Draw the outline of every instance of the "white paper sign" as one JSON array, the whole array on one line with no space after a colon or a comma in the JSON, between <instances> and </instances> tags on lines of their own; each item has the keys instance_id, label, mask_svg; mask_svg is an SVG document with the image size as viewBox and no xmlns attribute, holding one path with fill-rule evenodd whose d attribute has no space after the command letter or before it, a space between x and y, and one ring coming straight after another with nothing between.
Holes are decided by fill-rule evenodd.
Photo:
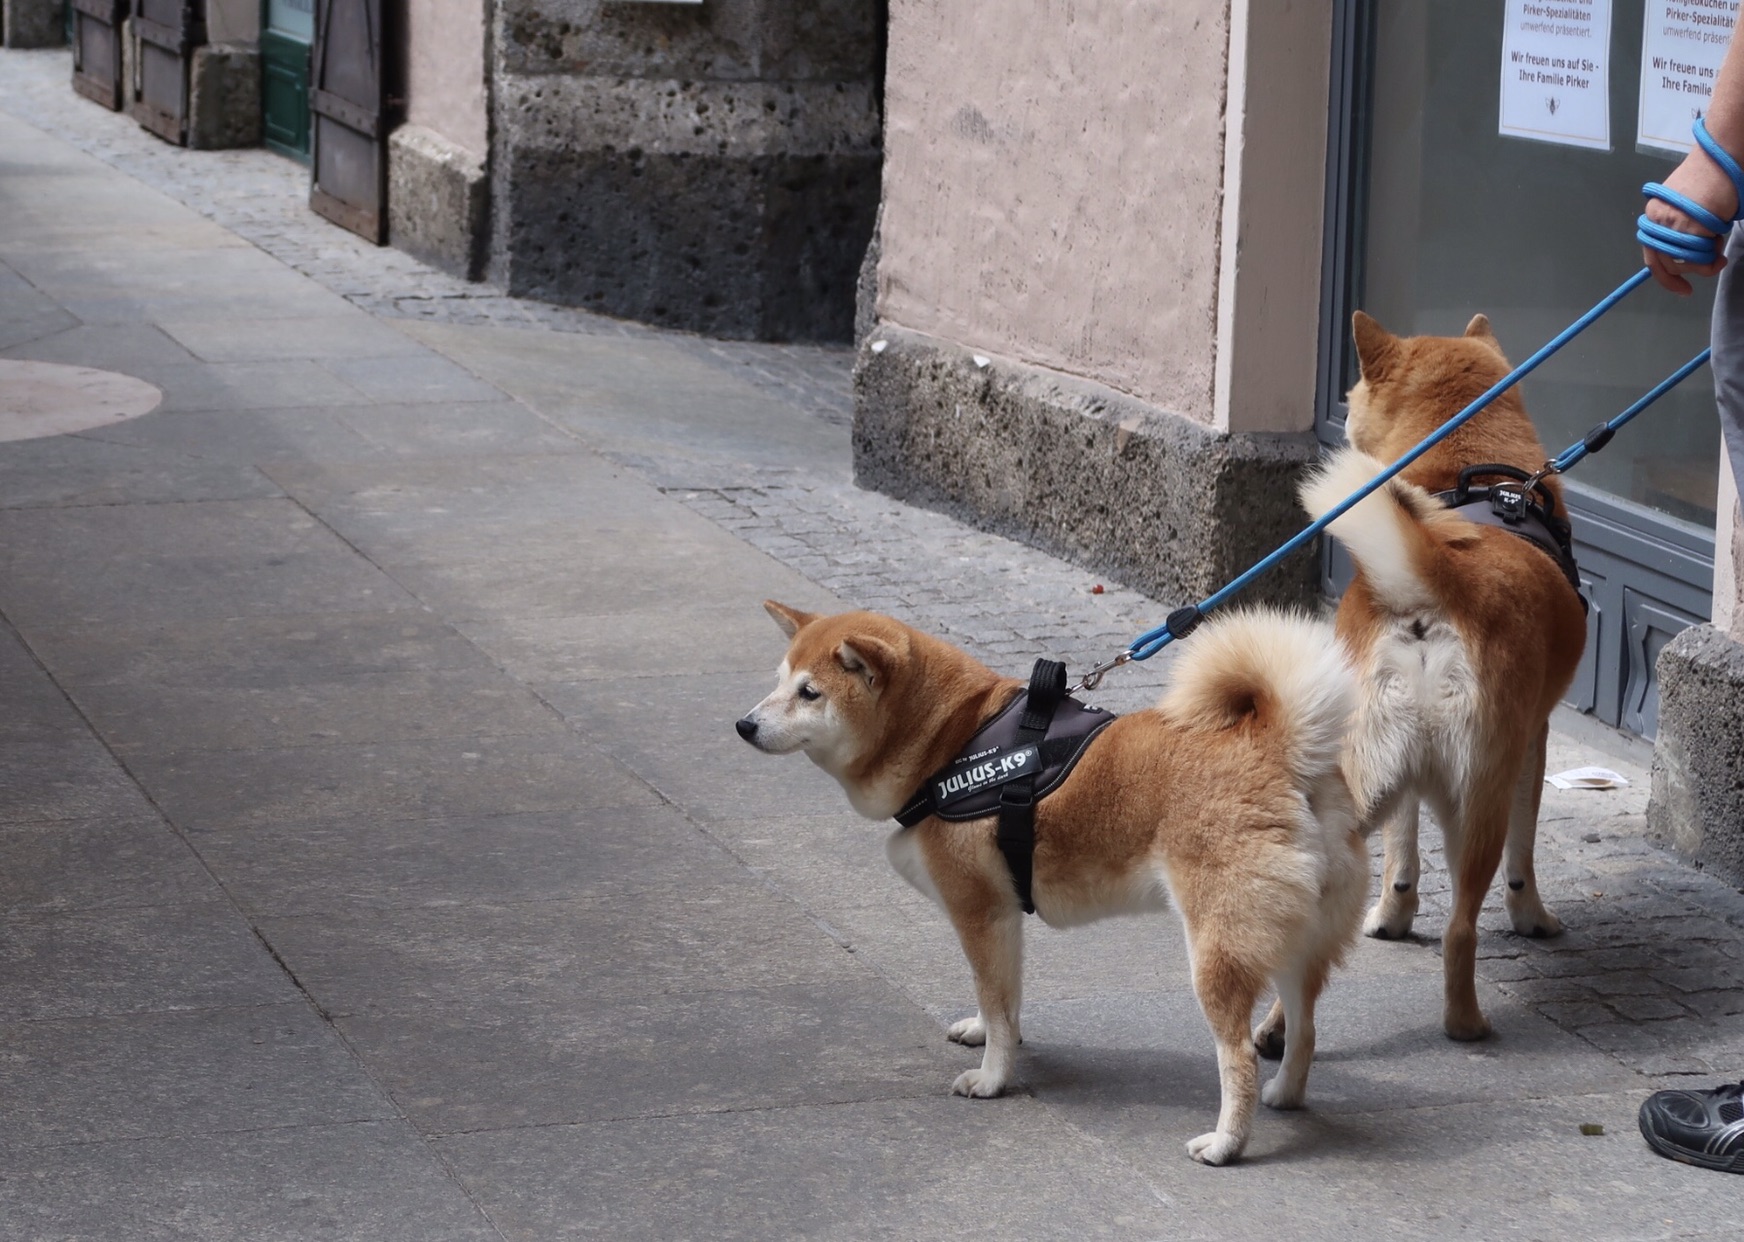
<instances>
[{"instance_id":1,"label":"white paper sign","mask_svg":"<svg viewBox=\"0 0 1744 1242\"><path fill-rule=\"evenodd\" d=\"M1608 72L1611 17L1611 0L1507 0L1501 70L1499 133L1505 135L1602 150L1610 149Z\"/></svg>"},{"instance_id":2,"label":"white paper sign","mask_svg":"<svg viewBox=\"0 0 1744 1242\"><path fill-rule=\"evenodd\" d=\"M1705 111L1738 14L1738 0L1647 0L1644 20L1637 144L1681 155L1691 149L1691 123Z\"/></svg>"}]
</instances>

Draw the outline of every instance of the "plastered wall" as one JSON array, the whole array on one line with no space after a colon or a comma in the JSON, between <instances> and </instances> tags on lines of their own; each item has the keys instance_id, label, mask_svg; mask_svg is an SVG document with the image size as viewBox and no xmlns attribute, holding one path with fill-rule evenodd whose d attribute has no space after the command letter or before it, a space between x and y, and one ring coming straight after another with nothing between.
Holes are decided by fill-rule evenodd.
<instances>
[{"instance_id":1,"label":"plastered wall","mask_svg":"<svg viewBox=\"0 0 1744 1242\"><path fill-rule=\"evenodd\" d=\"M485 41L486 21L483 0L406 0L407 41L406 82L406 122L429 129L481 160L487 154L488 134L485 82Z\"/></svg>"},{"instance_id":2,"label":"plastered wall","mask_svg":"<svg viewBox=\"0 0 1744 1242\"><path fill-rule=\"evenodd\" d=\"M1091 378L1203 423L1212 421L1224 101L1228 32L1227 0L1115 0L1094 4L1041 0L938 4L930 0L892 0L886 104L886 166L879 310L884 319L969 346Z\"/></svg>"},{"instance_id":3,"label":"plastered wall","mask_svg":"<svg viewBox=\"0 0 1744 1242\"><path fill-rule=\"evenodd\" d=\"M261 29L262 5L259 0L207 0L206 7L207 37L210 43L228 45L250 45L259 41Z\"/></svg>"}]
</instances>

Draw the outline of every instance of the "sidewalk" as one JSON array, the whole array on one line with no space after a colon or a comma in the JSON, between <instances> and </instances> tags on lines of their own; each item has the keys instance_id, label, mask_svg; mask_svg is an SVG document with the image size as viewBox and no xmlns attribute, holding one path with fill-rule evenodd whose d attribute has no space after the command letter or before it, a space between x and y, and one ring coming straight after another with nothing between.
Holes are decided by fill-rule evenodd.
<instances>
[{"instance_id":1,"label":"sidewalk","mask_svg":"<svg viewBox=\"0 0 1744 1242\"><path fill-rule=\"evenodd\" d=\"M1645 771L1567 735L1553 738L1552 769L1602 762L1633 779L1628 791L1545 794L1539 880L1570 931L1552 942L1515 938L1496 903L1485 916L1480 989L1496 1038L1461 1046L1440 1035L1438 946L1446 872L1431 848L1415 942L1365 942L1326 994L1308 1112L1259 1115L1246 1163L1206 1170L1182 1150L1217 1111L1216 1063L1171 919L1109 923L1067 934L1031 927L1019 1091L993 1103L949 1098L949 1081L979 1055L944 1041L944 1025L973 1008L966 965L942 916L889 870L882 838L808 762L756 755L730 726L769 686L784 644L758 602L890 610L1015 673L1045 652L1084 668L1163 616L1168 607L1053 558L851 486L847 350L715 343L503 298L351 239L301 207L302 169L265 152L179 152L71 94L64 53L0 53L0 356L121 371L164 391L157 411L89 432L0 443L0 1229L5 1238L708 1239L1735 1238L1744 1221L1739 1181L1655 1158L1634 1131L1637 1104L1655 1086L1744 1074L1744 897L1641 840ZM1099 702L1122 711L1150 701L1168 674L1162 659L1115 673Z\"/></svg>"}]
</instances>

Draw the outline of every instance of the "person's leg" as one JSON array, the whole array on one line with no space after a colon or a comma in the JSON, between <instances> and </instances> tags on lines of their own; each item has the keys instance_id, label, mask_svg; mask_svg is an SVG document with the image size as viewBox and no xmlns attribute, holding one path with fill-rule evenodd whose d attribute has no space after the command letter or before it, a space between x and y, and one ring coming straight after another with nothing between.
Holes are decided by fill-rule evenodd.
<instances>
[{"instance_id":1,"label":"person's leg","mask_svg":"<svg viewBox=\"0 0 1744 1242\"><path fill-rule=\"evenodd\" d=\"M1640 1108L1639 1127L1648 1144L1660 1155L1702 1167L1744 1174L1744 1084L1732 1083L1717 1088L1662 1090L1651 1095ZM1744 229L1735 226L1726 246L1728 264L1717 279L1711 329L1712 371L1725 450L1731 462L1735 480L1744 487L1744 275ZM1722 530L1730 526L1730 515L1720 515Z\"/></svg>"},{"instance_id":2,"label":"person's leg","mask_svg":"<svg viewBox=\"0 0 1744 1242\"><path fill-rule=\"evenodd\" d=\"M1717 278L1711 325L1711 367L1724 446L1732 465L1734 478L1744 489L1744 273L1744 229L1734 227L1726 248L1729 263Z\"/></svg>"},{"instance_id":3,"label":"person's leg","mask_svg":"<svg viewBox=\"0 0 1744 1242\"><path fill-rule=\"evenodd\" d=\"M1678 1089L1657 1091L1644 1102L1639 1113L1639 1127L1648 1144L1661 1155L1699 1167L1744 1174L1744 1084L1734 1083L1711 1089Z\"/></svg>"}]
</instances>

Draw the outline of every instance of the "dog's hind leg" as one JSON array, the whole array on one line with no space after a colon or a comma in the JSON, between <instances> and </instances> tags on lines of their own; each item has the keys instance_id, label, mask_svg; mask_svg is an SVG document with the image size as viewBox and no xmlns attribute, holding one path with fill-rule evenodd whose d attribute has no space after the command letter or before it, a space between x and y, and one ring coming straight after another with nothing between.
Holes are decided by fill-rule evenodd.
<instances>
[{"instance_id":1,"label":"dog's hind leg","mask_svg":"<svg viewBox=\"0 0 1744 1242\"><path fill-rule=\"evenodd\" d=\"M1258 1091L1258 1063L1248 1029L1254 1006L1263 986L1261 974L1216 949L1194 953L1194 986L1216 1041L1221 1090L1221 1108L1216 1130L1187 1141L1187 1152L1196 1160L1209 1165L1222 1165L1238 1158L1248 1142Z\"/></svg>"},{"instance_id":2,"label":"dog's hind leg","mask_svg":"<svg viewBox=\"0 0 1744 1242\"><path fill-rule=\"evenodd\" d=\"M1284 1056L1286 1045L1286 1008L1281 997L1275 999L1266 1016L1255 1030L1253 1036L1254 1047L1259 1056L1268 1060L1279 1060Z\"/></svg>"},{"instance_id":3,"label":"dog's hind leg","mask_svg":"<svg viewBox=\"0 0 1744 1242\"><path fill-rule=\"evenodd\" d=\"M1381 893L1363 924L1364 934L1377 939L1403 939L1409 935L1419 908L1419 884L1421 868L1418 842L1420 822L1420 805L1416 795L1407 795L1386 820L1384 830L1385 858Z\"/></svg>"},{"instance_id":4,"label":"dog's hind leg","mask_svg":"<svg viewBox=\"0 0 1744 1242\"><path fill-rule=\"evenodd\" d=\"M1278 1072L1261 1090L1261 1100L1271 1108L1294 1109L1302 1107L1315 1048L1314 1008L1329 974L1329 963L1321 959L1294 964L1274 979L1279 993L1278 1003L1284 1010L1286 1038L1282 1064Z\"/></svg>"},{"instance_id":5,"label":"dog's hind leg","mask_svg":"<svg viewBox=\"0 0 1744 1242\"><path fill-rule=\"evenodd\" d=\"M1560 934L1562 926L1557 916L1545 907L1537 888L1534 866L1536 827L1542 790L1548 727L1547 722L1522 767L1511 804L1504 862L1504 874L1506 882L1505 905L1515 931L1524 936L1549 937Z\"/></svg>"},{"instance_id":6,"label":"dog's hind leg","mask_svg":"<svg viewBox=\"0 0 1744 1242\"><path fill-rule=\"evenodd\" d=\"M1513 782L1475 779L1462 815L1451 814L1453 808L1434 807L1438 821L1442 823L1452 884L1452 907L1443 936L1444 988L1444 1028L1449 1037L1458 1040L1479 1040L1491 1034L1491 1025L1480 1009L1476 994L1475 975L1478 917L1501 859L1507 835Z\"/></svg>"},{"instance_id":7,"label":"dog's hind leg","mask_svg":"<svg viewBox=\"0 0 1744 1242\"><path fill-rule=\"evenodd\" d=\"M1020 1032L1023 914L1014 904L960 916L953 911L953 919L974 976L979 1011L975 1019L958 1023L950 1029L949 1036L960 1043L983 1043L982 1066L964 1072L953 1082L952 1093L973 1098L992 1098L1002 1093L1010 1077Z\"/></svg>"}]
</instances>

